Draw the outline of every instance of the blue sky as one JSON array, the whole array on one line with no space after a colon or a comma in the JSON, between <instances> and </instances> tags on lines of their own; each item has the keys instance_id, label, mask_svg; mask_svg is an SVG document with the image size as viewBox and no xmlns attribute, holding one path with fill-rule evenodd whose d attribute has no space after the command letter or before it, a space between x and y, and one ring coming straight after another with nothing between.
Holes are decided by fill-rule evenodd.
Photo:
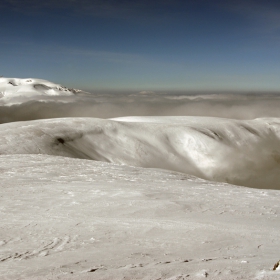
<instances>
[{"instance_id":1,"label":"blue sky","mask_svg":"<svg viewBox=\"0 0 280 280\"><path fill-rule=\"evenodd\" d=\"M90 90L204 90L213 90L278 91L280 86L280 1L253 1L189 0L153 0L116 1L110 0L50 0L45 2L38 0L2 0L0 4L1 15L0 20L1 39L0 46L1 75L7 77L42 78L68 86Z\"/></svg>"}]
</instances>

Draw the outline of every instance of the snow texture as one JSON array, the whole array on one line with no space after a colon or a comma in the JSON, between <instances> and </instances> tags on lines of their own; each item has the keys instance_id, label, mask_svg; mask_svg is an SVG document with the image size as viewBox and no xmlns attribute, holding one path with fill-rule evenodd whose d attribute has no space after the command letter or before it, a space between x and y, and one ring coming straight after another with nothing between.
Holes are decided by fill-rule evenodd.
<instances>
[{"instance_id":1,"label":"snow texture","mask_svg":"<svg viewBox=\"0 0 280 280\"><path fill-rule=\"evenodd\" d=\"M8 105L25 102L31 98L33 99L39 96L73 96L74 94L79 92L79 90L73 89L69 89L60 85L44 80L40 79L34 79L28 78L24 79L14 78L8 78L0 77L0 104L10 104Z\"/></svg>"},{"instance_id":2,"label":"snow texture","mask_svg":"<svg viewBox=\"0 0 280 280\"><path fill-rule=\"evenodd\" d=\"M0 279L83 279L210 279L214 280L253 279L280 279L279 261L280 201L280 144L280 118L260 118L252 120L239 120L222 118L181 116L151 117L138 116L109 119L91 118L58 118L16 122L0 124L0 213L1 217L0 238ZM2 78L5 88L4 104L0 109L26 108L22 100L17 107L6 102L16 86L18 90L16 100L27 98L30 106L36 105L32 100L39 91L44 95L52 95L54 84L38 79L23 80ZM73 106L81 100L75 93L62 89L59 101L45 102L48 109L54 104L67 101L62 95L66 94ZM140 93L141 99L155 94Z\"/></svg>"},{"instance_id":3,"label":"snow texture","mask_svg":"<svg viewBox=\"0 0 280 280\"><path fill-rule=\"evenodd\" d=\"M259 188L280 189L280 175L279 171L280 159L280 148L279 144L280 130L280 124L279 119L260 119L245 121L215 118L197 117L156 117L152 118L140 118L140 122L136 122L139 118L131 118L112 120L105 120L89 118L76 118L54 119L9 123L0 125L0 154L42 154L66 156L150 168L159 168L182 172L205 179Z\"/></svg>"},{"instance_id":4,"label":"snow texture","mask_svg":"<svg viewBox=\"0 0 280 280\"><path fill-rule=\"evenodd\" d=\"M275 190L260 190L201 180L184 174L156 169L132 167L101 162L46 155L1 155L0 160L1 177L0 188L2 200L1 205L1 260L0 279L205 279L280 279L279 270L273 271L273 266L279 258L279 228L280 192Z\"/></svg>"}]
</instances>

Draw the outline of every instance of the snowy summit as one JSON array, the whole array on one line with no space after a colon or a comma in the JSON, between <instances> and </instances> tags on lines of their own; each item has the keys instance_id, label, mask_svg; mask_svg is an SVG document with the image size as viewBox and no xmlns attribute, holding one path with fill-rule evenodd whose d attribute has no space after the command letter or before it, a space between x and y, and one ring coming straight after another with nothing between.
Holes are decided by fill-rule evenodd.
<instances>
[{"instance_id":1,"label":"snowy summit","mask_svg":"<svg viewBox=\"0 0 280 280\"><path fill-rule=\"evenodd\" d=\"M0 77L0 101L5 102L21 97L22 98L28 98L38 96L71 96L81 91L76 89L69 89L58 84L53 83L46 80L40 79L27 78L25 79Z\"/></svg>"}]
</instances>

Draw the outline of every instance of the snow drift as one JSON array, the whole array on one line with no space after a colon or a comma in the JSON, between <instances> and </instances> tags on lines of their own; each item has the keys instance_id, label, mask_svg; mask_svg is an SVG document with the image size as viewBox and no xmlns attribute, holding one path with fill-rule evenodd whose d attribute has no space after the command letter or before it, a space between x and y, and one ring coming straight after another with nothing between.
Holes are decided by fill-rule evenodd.
<instances>
[{"instance_id":1,"label":"snow drift","mask_svg":"<svg viewBox=\"0 0 280 280\"><path fill-rule=\"evenodd\" d=\"M160 168L182 172L210 180L218 181L259 188L280 189L280 175L279 171L280 163L280 119L269 118L244 121L216 118L196 117L155 117L145 118L141 117L110 120L105 120L89 118L77 118L55 119L10 123L0 125L0 154L41 154L56 155L94 160L150 168Z\"/></svg>"}]
</instances>

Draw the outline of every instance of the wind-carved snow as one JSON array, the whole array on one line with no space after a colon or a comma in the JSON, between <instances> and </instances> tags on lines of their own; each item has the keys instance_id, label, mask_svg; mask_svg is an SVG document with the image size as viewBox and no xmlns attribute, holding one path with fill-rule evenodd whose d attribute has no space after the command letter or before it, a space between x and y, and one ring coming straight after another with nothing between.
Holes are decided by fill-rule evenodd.
<instances>
[{"instance_id":1,"label":"wind-carved snow","mask_svg":"<svg viewBox=\"0 0 280 280\"><path fill-rule=\"evenodd\" d=\"M280 174L279 170L280 164L280 119L260 119L245 121L215 118L197 117L154 117L137 119L131 118L125 119L106 120L89 118L72 118L43 120L2 124L0 128L0 154L44 154L66 156L150 168L159 168L182 172L205 179L259 188L280 189Z\"/></svg>"}]
</instances>

